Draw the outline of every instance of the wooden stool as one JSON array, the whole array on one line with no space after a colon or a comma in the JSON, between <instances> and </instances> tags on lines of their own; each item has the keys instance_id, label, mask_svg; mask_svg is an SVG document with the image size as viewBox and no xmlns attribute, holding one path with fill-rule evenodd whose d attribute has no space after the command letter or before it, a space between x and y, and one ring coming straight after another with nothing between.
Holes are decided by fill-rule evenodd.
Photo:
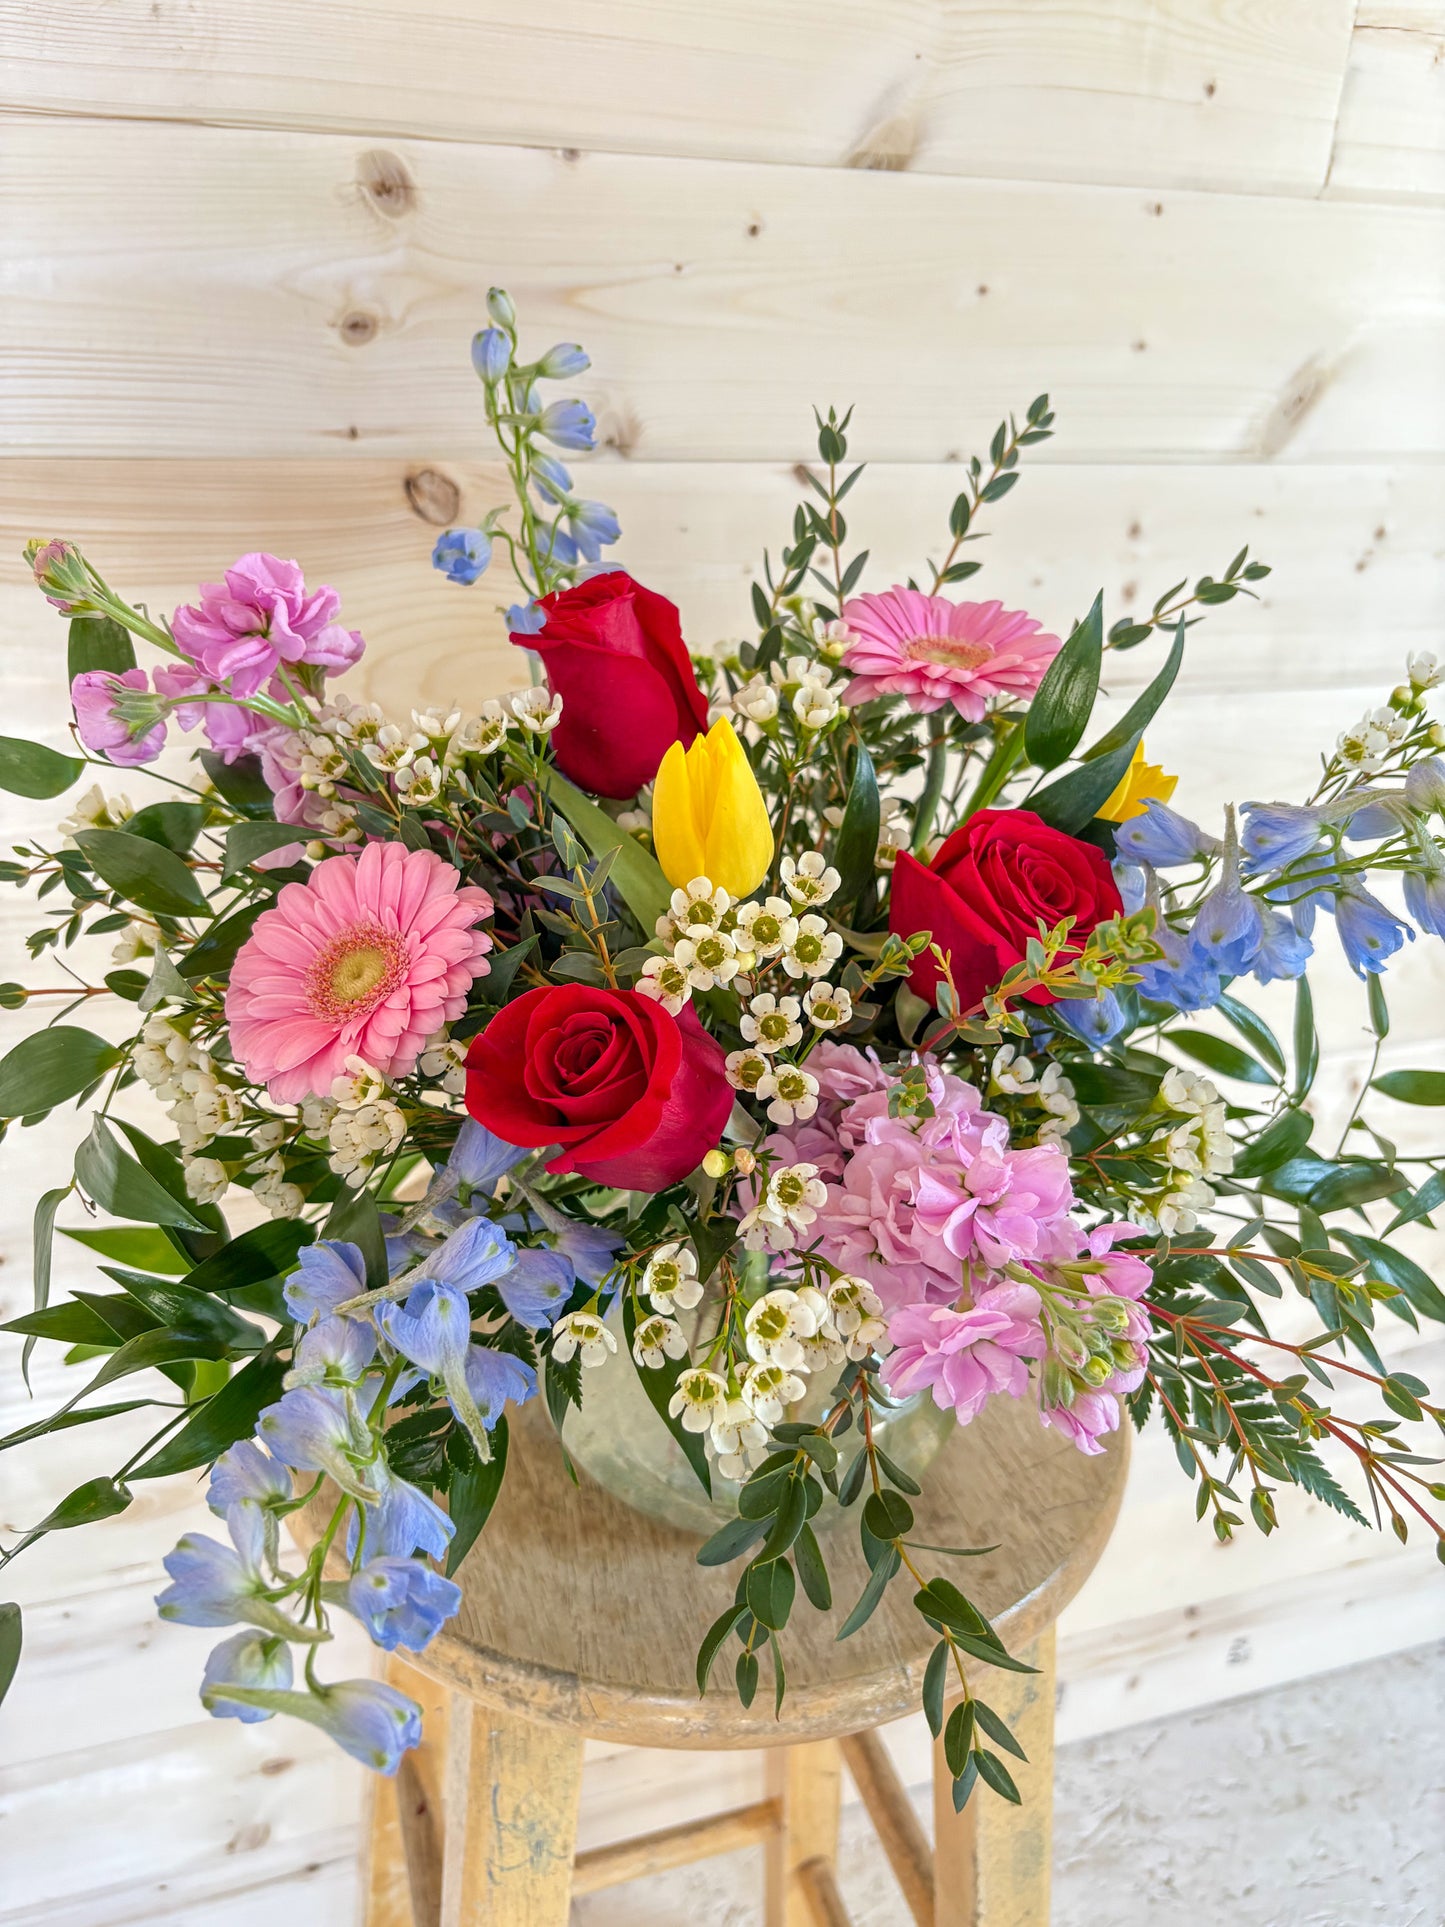
<instances>
[{"instance_id":1,"label":"wooden stool","mask_svg":"<svg viewBox=\"0 0 1445 1927\"><path fill-rule=\"evenodd\" d=\"M720 1660L716 1685L700 1700L694 1679L697 1640L730 1598L736 1569L699 1568L693 1539L641 1516L589 1480L571 1484L544 1417L532 1407L514 1425L507 1480L485 1533L464 1564L462 1611L417 1662L392 1660L387 1676L423 1703L427 1737L392 1782L377 1781L365 1869L367 1927L561 1927L572 1897L759 1841L766 1845L765 1927L846 1927L848 1917L834 1878L841 1770L847 1764L916 1922L943 1927L1046 1927L1049 1911L1055 1618L1100 1556L1118 1510L1127 1462L1127 1436L1115 1434L1104 1456L1084 1457L1021 1403L999 1398L945 1444L916 1505L919 1541L1000 1547L956 1576L1036 1676L977 1668L978 1688L1013 1726L1030 1760L1011 1763L1025 1803L1016 1810L979 1785L961 1816L953 1811L950 1776L936 1749L933 1852L874 1728L915 1709L933 1636L913 1607L906 1575L858 1634L840 1644L835 1632L868 1576L851 1518L824 1538L836 1611L820 1615L800 1599L783 1639L789 1688L778 1720L766 1679L750 1711L739 1706ZM691 1749L774 1747L769 1797L753 1805L574 1855L583 1737ZM951 1575L958 1561L929 1561Z\"/></svg>"}]
</instances>

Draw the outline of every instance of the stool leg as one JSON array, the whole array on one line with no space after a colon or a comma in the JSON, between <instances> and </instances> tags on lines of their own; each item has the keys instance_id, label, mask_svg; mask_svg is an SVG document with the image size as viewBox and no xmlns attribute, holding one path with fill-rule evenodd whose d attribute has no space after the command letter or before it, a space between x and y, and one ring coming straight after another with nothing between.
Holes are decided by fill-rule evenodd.
<instances>
[{"instance_id":1,"label":"stool leg","mask_svg":"<svg viewBox=\"0 0 1445 1927\"><path fill-rule=\"evenodd\" d=\"M562 1927L568 1918L583 1747L579 1734L490 1710L461 1693L452 1695L445 1798L447 1816L440 1927Z\"/></svg>"},{"instance_id":2,"label":"stool leg","mask_svg":"<svg viewBox=\"0 0 1445 1927\"><path fill-rule=\"evenodd\" d=\"M1040 1670L1030 1676L981 1668L975 1687L1010 1726L1029 1757L1027 1763L1002 1754L1022 1796L1022 1807L1012 1806L978 1782L962 1815L954 1812L951 1780L939 1741L935 1747L934 1786L935 1840L935 1927L1042 1927L1049 1927L1051 1869L1055 1676L1055 1636L1053 1627L1017 1656Z\"/></svg>"},{"instance_id":3,"label":"stool leg","mask_svg":"<svg viewBox=\"0 0 1445 1927\"><path fill-rule=\"evenodd\" d=\"M394 1779L368 1774L369 1817L365 1837L363 1875L365 1927L438 1927L440 1911L442 1836L442 1786L446 1761L447 1690L393 1654L386 1663L386 1680L418 1701L423 1711L424 1735L422 1745L405 1756Z\"/></svg>"},{"instance_id":4,"label":"stool leg","mask_svg":"<svg viewBox=\"0 0 1445 1927\"><path fill-rule=\"evenodd\" d=\"M771 1750L768 1764L770 1791L781 1803L782 1818L779 1830L767 1841L765 1852L765 1927L814 1927L816 1916L799 1870L817 1858L831 1866L836 1859L842 1768L841 1748L834 1740Z\"/></svg>"}]
</instances>

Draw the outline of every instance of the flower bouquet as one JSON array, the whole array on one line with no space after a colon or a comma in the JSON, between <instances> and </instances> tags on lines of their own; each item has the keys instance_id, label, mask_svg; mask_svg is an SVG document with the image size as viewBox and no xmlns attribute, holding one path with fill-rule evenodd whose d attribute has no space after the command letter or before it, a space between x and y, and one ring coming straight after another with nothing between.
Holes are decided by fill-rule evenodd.
<instances>
[{"instance_id":1,"label":"flower bouquet","mask_svg":"<svg viewBox=\"0 0 1445 1927\"><path fill-rule=\"evenodd\" d=\"M747 1561L700 1646L701 1689L725 1651L743 1703L775 1672L799 1583L813 1609L831 1609L825 1527L853 1508L872 1577L841 1625L856 1630L901 1571L937 1640L923 1695L964 1801L977 1780L1013 1799L1009 1730L980 1694L989 1669L1018 1663L912 1527L917 1479L884 1440L910 1400L967 1424L991 1398L1019 1400L1086 1454L1124 1420L1162 1424L1216 1534L1276 1529L1276 1492L1291 1484L1362 1521L1319 1447L1343 1448L1367 1504L1401 1536L1444 1494L1411 1430L1445 1414L1376 1351L1377 1317L1445 1319L1445 1296L1395 1239L1445 1203L1445 1155L1405 1157L1363 1113L1367 1100L1445 1101L1440 1072L1372 1074L1335 1151L1312 1141L1317 1039L1307 972L1314 943L1342 943L1378 1045L1389 1027L1381 973L1408 939L1445 934L1445 730L1428 717L1429 658L1337 744L1306 802L1243 802L1211 830L1174 807L1176 779L1145 761L1142 733L1171 691L1195 624L1269 573L1247 554L1106 630L1101 597L1063 638L1000 601L958 600L976 536L1054 424L1046 395L1000 427L947 513L947 547L910 583L864 590L845 417L823 415L789 539L752 587L752 639L690 654L675 606L601 558L621 533L611 509L578 496L562 455L592 447L590 410L543 387L588 365L570 344L524 360L512 303L495 290L472 356L515 499L437 541L433 563L460 585L505 561L521 585L506 622L533 675L523 693L394 719L342 692L364 642L294 562L248 553L166 622L125 601L69 542L32 544L36 582L68 622L76 754L0 741L0 784L29 797L57 796L95 769L152 767L160 801L87 789L52 839L18 848L3 875L48 902L30 954L62 964L70 987L0 990L7 1007L56 997L55 1016L0 1061L0 1117L28 1122L71 1100L93 1112L72 1170L36 1206L35 1307L6 1329L69 1348L80 1389L3 1446L154 1406L155 1429L115 1472L88 1480L1 1554L126 1508L139 1481L201 1470L221 1536L186 1535L167 1560L161 1617L227 1631L206 1664L200 1697L220 1717L301 1716L383 1773L419 1738L418 1708L387 1684L322 1677L331 1615L352 1613L382 1648L421 1651L460 1604L456 1574L505 1478L509 1413L538 1397L565 1447L601 1374L636 1371L648 1435L683 1462L720 1522L699 1558ZM100 1259L106 1286L50 1303L51 1233L64 1220ZM1160 659L1145 688L1108 727L1090 721L1108 661L1149 646ZM1295 982L1288 1048L1246 997L1275 978ZM112 939L116 966L92 984L62 960L79 935ZM308 1558L289 1553L279 1523L305 1504L330 1508ZM156 766L172 724L201 738L185 776ZM168 1122L142 1129L119 1099L145 1085ZM71 1020L97 997L125 1014L104 1036ZM1315 1330L1272 1331L1267 1315L1298 1297Z\"/></svg>"}]
</instances>

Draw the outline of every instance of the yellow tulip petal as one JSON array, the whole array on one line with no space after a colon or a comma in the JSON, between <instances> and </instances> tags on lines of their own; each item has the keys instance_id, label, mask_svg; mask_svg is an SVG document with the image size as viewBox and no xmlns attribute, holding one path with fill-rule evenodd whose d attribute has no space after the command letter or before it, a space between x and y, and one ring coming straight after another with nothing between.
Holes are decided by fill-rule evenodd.
<instances>
[{"instance_id":1,"label":"yellow tulip petal","mask_svg":"<svg viewBox=\"0 0 1445 1927\"><path fill-rule=\"evenodd\" d=\"M694 820L690 767L681 742L674 742L667 749L655 780L653 796L653 835L656 857L665 876L674 887L682 887L705 871L705 851Z\"/></svg>"},{"instance_id":2,"label":"yellow tulip petal","mask_svg":"<svg viewBox=\"0 0 1445 1927\"><path fill-rule=\"evenodd\" d=\"M709 733L707 747L712 785L706 838L707 874L737 900L749 895L765 878L773 856L773 833L767 806L742 745L728 719L720 718Z\"/></svg>"},{"instance_id":3,"label":"yellow tulip petal","mask_svg":"<svg viewBox=\"0 0 1445 1927\"><path fill-rule=\"evenodd\" d=\"M1166 773L1163 768L1146 763L1143 742L1136 746L1128 771L1102 806L1096 812L1100 818L1119 824L1129 821L1143 813L1146 803L1152 800L1166 804L1172 797L1179 781L1177 775Z\"/></svg>"}]
</instances>

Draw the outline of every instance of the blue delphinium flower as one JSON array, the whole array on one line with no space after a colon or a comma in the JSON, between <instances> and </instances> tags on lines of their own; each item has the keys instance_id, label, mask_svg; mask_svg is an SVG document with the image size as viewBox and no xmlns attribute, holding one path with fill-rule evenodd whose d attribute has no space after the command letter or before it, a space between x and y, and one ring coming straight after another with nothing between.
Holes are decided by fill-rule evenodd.
<instances>
[{"instance_id":1,"label":"blue delphinium flower","mask_svg":"<svg viewBox=\"0 0 1445 1927\"><path fill-rule=\"evenodd\" d=\"M1438 758L1429 758L1413 766L1407 775L1404 787L1404 796L1411 809L1422 814L1445 813L1445 763Z\"/></svg>"},{"instance_id":2,"label":"blue delphinium flower","mask_svg":"<svg viewBox=\"0 0 1445 1927\"><path fill-rule=\"evenodd\" d=\"M1314 946L1309 938L1298 931L1290 920L1276 912L1266 910L1263 914L1263 938L1253 964L1253 974L1261 984L1280 979L1293 980L1303 975Z\"/></svg>"},{"instance_id":3,"label":"blue delphinium flower","mask_svg":"<svg viewBox=\"0 0 1445 1927\"><path fill-rule=\"evenodd\" d=\"M1127 861L1116 861L1111 867L1125 913L1132 914L1143 906L1147 900L1149 872L1144 866Z\"/></svg>"},{"instance_id":4,"label":"blue delphinium flower","mask_svg":"<svg viewBox=\"0 0 1445 1927\"><path fill-rule=\"evenodd\" d=\"M452 1287L464 1295L497 1281L513 1266L516 1254L511 1241L501 1228L487 1219L474 1217L467 1219L441 1243L426 1255L419 1278ZM408 1351L418 1364L426 1366L426 1360Z\"/></svg>"},{"instance_id":5,"label":"blue delphinium flower","mask_svg":"<svg viewBox=\"0 0 1445 1927\"><path fill-rule=\"evenodd\" d=\"M1189 933L1190 948L1223 977L1237 976L1250 968L1264 938L1263 915L1259 902L1243 888L1240 876L1239 847L1232 808L1228 810L1221 877L1201 904Z\"/></svg>"},{"instance_id":6,"label":"blue delphinium flower","mask_svg":"<svg viewBox=\"0 0 1445 1927\"><path fill-rule=\"evenodd\" d=\"M361 1679L316 1686L309 1692L289 1691L246 1685L233 1685L226 1696L229 1702L300 1718L326 1732L345 1752L381 1774L394 1775L404 1753L420 1742L422 1727L420 1708L404 1694L382 1682Z\"/></svg>"},{"instance_id":7,"label":"blue delphinium flower","mask_svg":"<svg viewBox=\"0 0 1445 1927\"><path fill-rule=\"evenodd\" d=\"M1431 847L1424 867L1404 873L1403 891L1407 911L1418 926L1428 934L1445 938L1445 865Z\"/></svg>"},{"instance_id":8,"label":"blue delphinium flower","mask_svg":"<svg viewBox=\"0 0 1445 1927\"><path fill-rule=\"evenodd\" d=\"M567 1218L561 1225L552 1227L553 1241L558 1252L569 1260L578 1278L593 1286L599 1286L613 1266L624 1241L617 1233L600 1226Z\"/></svg>"},{"instance_id":9,"label":"blue delphinium flower","mask_svg":"<svg viewBox=\"0 0 1445 1927\"><path fill-rule=\"evenodd\" d=\"M243 1504L229 1508L226 1522L233 1541L228 1546L201 1534L186 1533L162 1562L172 1583L155 1597L160 1618L199 1627L216 1627L244 1622L286 1639L316 1640L325 1636L317 1629L300 1628L274 1603L263 1596L268 1584L260 1567L265 1545L265 1522L258 1506Z\"/></svg>"},{"instance_id":10,"label":"blue delphinium flower","mask_svg":"<svg viewBox=\"0 0 1445 1927\"><path fill-rule=\"evenodd\" d=\"M584 499L570 502L565 512L567 521L578 550L590 564L600 562L602 548L617 543L621 534L620 524L614 510L601 503Z\"/></svg>"},{"instance_id":11,"label":"blue delphinium flower","mask_svg":"<svg viewBox=\"0 0 1445 1927\"><path fill-rule=\"evenodd\" d=\"M480 378L489 382L496 382L504 376L511 362L511 345L507 335L499 328L492 327L475 333L471 348L471 357L474 369Z\"/></svg>"},{"instance_id":12,"label":"blue delphinium flower","mask_svg":"<svg viewBox=\"0 0 1445 1927\"><path fill-rule=\"evenodd\" d=\"M1217 853L1221 847L1220 840L1206 832L1191 820L1156 800L1147 801L1141 813L1118 827L1115 834L1115 848L1126 861L1146 864L1154 868L1177 867Z\"/></svg>"},{"instance_id":13,"label":"blue delphinium flower","mask_svg":"<svg viewBox=\"0 0 1445 1927\"><path fill-rule=\"evenodd\" d=\"M1127 1015L1119 1000L1112 991L1102 989L1094 999L1062 999L1051 1008L1051 1017L1089 1045L1099 1047L1112 1041L1126 1027Z\"/></svg>"},{"instance_id":14,"label":"blue delphinium flower","mask_svg":"<svg viewBox=\"0 0 1445 1927\"><path fill-rule=\"evenodd\" d=\"M1183 1013L1208 1009L1218 1002L1223 988L1219 971L1209 959L1200 955L1188 941L1160 919L1153 934L1153 940L1164 952L1163 958L1137 965L1140 994L1149 1000L1169 1005Z\"/></svg>"},{"instance_id":15,"label":"blue delphinium flower","mask_svg":"<svg viewBox=\"0 0 1445 1927\"><path fill-rule=\"evenodd\" d=\"M589 357L577 343L557 343L545 353L538 364L537 373L544 379L568 379L583 372L591 365Z\"/></svg>"},{"instance_id":16,"label":"blue delphinium flower","mask_svg":"<svg viewBox=\"0 0 1445 1927\"><path fill-rule=\"evenodd\" d=\"M493 1191L499 1178L514 1167L527 1153L525 1147L513 1146L494 1134L476 1120L469 1117L463 1124L447 1161L446 1171L452 1179L475 1190Z\"/></svg>"},{"instance_id":17,"label":"blue delphinium flower","mask_svg":"<svg viewBox=\"0 0 1445 1927\"><path fill-rule=\"evenodd\" d=\"M472 1345L466 1354L465 1369L468 1392L488 1431L493 1430L509 1402L520 1406L536 1394L537 1387L536 1371L533 1367L513 1354L486 1346Z\"/></svg>"},{"instance_id":18,"label":"blue delphinium flower","mask_svg":"<svg viewBox=\"0 0 1445 1927\"><path fill-rule=\"evenodd\" d=\"M332 1316L323 1319L305 1332L294 1354L292 1368L285 1374L284 1388L310 1384L354 1385L360 1380L375 1356L377 1343L374 1328L358 1320Z\"/></svg>"},{"instance_id":19,"label":"blue delphinium flower","mask_svg":"<svg viewBox=\"0 0 1445 1927\"><path fill-rule=\"evenodd\" d=\"M278 1459L296 1470L327 1473L344 1491L357 1498L371 1499L377 1496L361 1472L375 1457L375 1443L351 1391L325 1385L305 1385L286 1391L280 1400L262 1410L256 1431Z\"/></svg>"},{"instance_id":20,"label":"blue delphinium flower","mask_svg":"<svg viewBox=\"0 0 1445 1927\"><path fill-rule=\"evenodd\" d=\"M383 1332L400 1353L442 1381L450 1407L467 1430L483 1462L490 1458L489 1432L495 1424L512 1386L519 1388L522 1397L530 1396L536 1380L518 1360L507 1360L518 1372L502 1372L503 1382L498 1384L496 1360L504 1356L470 1344L470 1309L465 1291L494 1279L480 1276L464 1289L426 1277L401 1305L379 1304L376 1315ZM478 1400L473 1390L473 1377L484 1387L485 1404ZM473 1220L473 1225L496 1237L495 1227ZM474 1365L468 1355L474 1349L481 1352L481 1360ZM446 1243L450 1245L472 1227L464 1227ZM513 1254L510 1243L503 1240L509 1265Z\"/></svg>"},{"instance_id":21,"label":"blue delphinium flower","mask_svg":"<svg viewBox=\"0 0 1445 1927\"><path fill-rule=\"evenodd\" d=\"M541 1329L555 1321L570 1297L576 1281L573 1263L560 1252L543 1247L519 1249L515 1265L508 1273L497 1281L497 1289L510 1315L520 1324L531 1329Z\"/></svg>"},{"instance_id":22,"label":"blue delphinium flower","mask_svg":"<svg viewBox=\"0 0 1445 1927\"><path fill-rule=\"evenodd\" d=\"M591 450L595 445L595 418L591 409L578 399L566 399L551 402L541 412L538 424L540 432L557 446L574 451Z\"/></svg>"},{"instance_id":23,"label":"blue delphinium flower","mask_svg":"<svg viewBox=\"0 0 1445 1927\"><path fill-rule=\"evenodd\" d=\"M1277 869L1298 860L1317 847L1330 816L1330 808L1253 801L1242 804L1244 824L1240 839L1242 851L1254 871Z\"/></svg>"},{"instance_id":24,"label":"blue delphinium flower","mask_svg":"<svg viewBox=\"0 0 1445 1927\"><path fill-rule=\"evenodd\" d=\"M351 1611L366 1628L373 1641L388 1652L401 1647L417 1652L424 1650L445 1621L457 1613L462 1597L460 1587L416 1560L392 1555L381 1555L367 1561L347 1582L326 1588L327 1596Z\"/></svg>"},{"instance_id":25,"label":"blue delphinium flower","mask_svg":"<svg viewBox=\"0 0 1445 1927\"><path fill-rule=\"evenodd\" d=\"M534 601L524 604L514 604L509 606L505 613L505 620L510 635L531 635L540 632L546 625L547 618L545 613Z\"/></svg>"},{"instance_id":26,"label":"blue delphinium flower","mask_svg":"<svg viewBox=\"0 0 1445 1927\"><path fill-rule=\"evenodd\" d=\"M206 1501L214 1513L225 1516L233 1505L248 1502L264 1507L289 1503L293 1496L290 1475L283 1465L264 1451L254 1440L242 1440L233 1445L215 1461L211 1471Z\"/></svg>"},{"instance_id":27,"label":"blue delphinium flower","mask_svg":"<svg viewBox=\"0 0 1445 1927\"><path fill-rule=\"evenodd\" d=\"M487 312L492 322L510 333L515 333L517 317L515 307L507 291L499 287L491 287L488 292L486 300Z\"/></svg>"},{"instance_id":28,"label":"blue delphinium flower","mask_svg":"<svg viewBox=\"0 0 1445 1927\"><path fill-rule=\"evenodd\" d=\"M484 531L474 528L459 528L445 531L437 540L432 551L432 566L453 582L466 586L475 583L488 567L492 553L492 541Z\"/></svg>"},{"instance_id":29,"label":"blue delphinium flower","mask_svg":"<svg viewBox=\"0 0 1445 1927\"><path fill-rule=\"evenodd\" d=\"M365 1522L365 1550L368 1558L384 1554L410 1557L419 1554L442 1559L456 1528L448 1515L431 1497L393 1472L383 1459L376 1468L377 1502L363 1506ZM347 1556L353 1559L361 1535L355 1512L347 1522Z\"/></svg>"},{"instance_id":30,"label":"blue delphinium flower","mask_svg":"<svg viewBox=\"0 0 1445 1927\"><path fill-rule=\"evenodd\" d=\"M226 1687L260 1688L275 1691L289 1691L293 1680L292 1656L284 1639L269 1637L258 1631L243 1631L220 1643L207 1658L200 1690L201 1703L216 1717L233 1717L250 1724L274 1718L274 1710L264 1706L247 1705L227 1696Z\"/></svg>"},{"instance_id":31,"label":"blue delphinium flower","mask_svg":"<svg viewBox=\"0 0 1445 1927\"><path fill-rule=\"evenodd\" d=\"M1407 939L1413 939L1414 931L1358 883L1348 879L1335 897L1336 926L1347 958L1356 974L1361 977L1382 972L1390 956L1399 950Z\"/></svg>"},{"instance_id":32,"label":"blue delphinium flower","mask_svg":"<svg viewBox=\"0 0 1445 1927\"><path fill-rule=\"evenodd\" d=\"M571 568L579 561L580 550L570 535L560 528L545 525L537 527L535 539L539 558L543 563L550 562L562 568Z\"/></svg>"},{"instance_id":33,"label":"blue delphinium flower","mask_svg":"<svg viewBox=\"0 0 1445 1927\"><path fill-rule=\"evenodd\" d=\"M299 1269L285 1280L283 1291L286 1305L293 1318L301 1322L335 1312L339 1305L367 1290L365 1259L359 1247L352 1243L323 1240L302 1248L299 1255Z\"/></svg>"},{"instance_id":34,"label":"blue delphinium flower","mask_svg":"<svg viewBox=\"0 0 1445 1927\"><path fill-rule=\"evenodd\" d=\"M531 455L529 472L531 481L543 499L554 505L561 505L570 496L573 484L570 472L558 459L535 450Z\"/></svg>"}]
</instances>

